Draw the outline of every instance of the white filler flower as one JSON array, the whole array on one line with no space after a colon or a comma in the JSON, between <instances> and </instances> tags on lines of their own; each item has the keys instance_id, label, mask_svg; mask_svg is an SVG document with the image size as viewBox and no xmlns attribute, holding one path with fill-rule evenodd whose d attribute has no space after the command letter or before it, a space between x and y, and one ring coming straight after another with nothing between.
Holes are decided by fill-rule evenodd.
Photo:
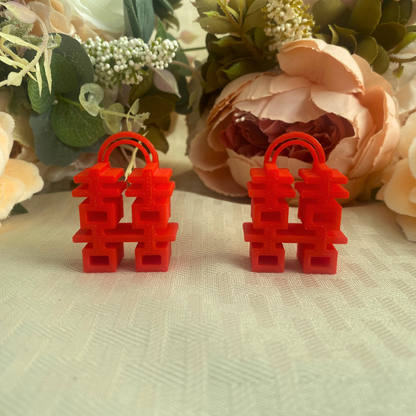
<instances>
[{"instance_id":1,"label":"white filler flower","mask_svg":"<svg viewBox=\"0 0 416 416\"><path fill-rule=\"evenodd\" d=\"M270 20L270 24L265 27L265 32L267 36L275 38L269 46L269 51L279 51L283 45L289 42L303 38L311 38L314 25L312 16L306 13L307 8L304 4L302 0L268 0L267 4L263 10L267 13L267 16Z\"/></svg>"}]
</instances>

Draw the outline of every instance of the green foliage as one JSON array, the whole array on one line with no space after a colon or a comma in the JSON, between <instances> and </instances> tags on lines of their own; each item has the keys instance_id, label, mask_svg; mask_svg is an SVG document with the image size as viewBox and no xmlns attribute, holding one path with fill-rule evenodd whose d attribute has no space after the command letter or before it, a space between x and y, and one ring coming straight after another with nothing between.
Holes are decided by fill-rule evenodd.
<instances>
[{"instance_id":1,"label":"green foliage","mask_svg":"<svg viewBox=\"0 0 416 416\"><path fill-rule=\"evenodd\" d=\"M93 82L94 75L90 59L78 41L65 35L61 35L62 39L60 46L53 51L50 66L52 78L52 88L50 93L48 89L43 62L41 62L41 72L43 84L42 92L40 95L38 83L31 79L28 83L28 94L31 106L33 110L30 121L35 140L35 151L40 161L48 165L52 164L60 166L65 166L73 162L79 155L83 151L96 142L105 135L102 119L91 115L83 109L78 99L81 86L86 82Z\"/></svg>"},{"instance_id":2,"label":"green foliage","mask_svg":"<svg viewBox=\"0 0 416 416\"><path fill-rule=\"evenodd\" d=\"M180 7L181 0L123 0L124 4L124 13L125 19L126 35L132 37L141 38L147 43L151 37L154 27L155 18L156 16L168 26L175 26L179 29L179 22L174 13L175 9Z\"/></svg>"},{"instance_id":3,"label":"green foliage","mask_svg":"<svg viewBox=\"0 0 416 416\"><path fill-rule=\"evenodd\" d=\"M276 53L271 53L268 47L271 42L271 38L265 35L264 28L268 23L268 19L264 10L267 0L232 0L228 2L224 0L196 0L194 4L200 16L198 20L202 28L207 32L206 39L206 46L208 53L207 61L201 66L201 74L204 82L202 95L199 105L201 114L206 106L210 106L223 88L231 81L249 73L267 70L276 67Z\"/></svg>"},{"instance_id":4,"label":"green foliage","mask_svg":"<svg viewBox=\"0 0 416 416\"><path fill-rule=\"evenodd\" d=\"M412 0L387 0L383 2L379 0L358 0L353 9L349 10L340 0L319 0L313 6L312 13L318 27L314 34L316 38L322 39L329 43L343 46L352 53L358 54L370 63L374 71L383 74L388 68L390 62L404 63L393 57L416 39L410 27L405 27L411 14L413 5ZM403 70L395 72L399 77Z\"/></svg>"}]
</instances>

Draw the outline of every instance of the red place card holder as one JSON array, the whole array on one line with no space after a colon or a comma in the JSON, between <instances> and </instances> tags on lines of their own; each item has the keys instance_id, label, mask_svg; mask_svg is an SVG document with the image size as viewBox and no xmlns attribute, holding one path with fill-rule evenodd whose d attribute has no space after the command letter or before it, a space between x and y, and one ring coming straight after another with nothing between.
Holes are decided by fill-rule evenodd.
<instances>
[{"instance_id":1,"label":"red place card holder","mask_svg":"<svg viewBox=\"0 0 416 416\"><path fill-rule=\"evenodd\" d=\"M252 222L243 224L245 240L250 243L250 254L252 271L282 273L285 266L285 250L282 243L297 243L297 257L305 273L336 274L338 253L333 244L347 244L347 239L340 230L342 207L335 199L348 199L349 193L341 185L347 183L348 179L336 169L329 168L325 163L325 153L317 140L308 134L297 132L283 134L270 145L265 155L263 168L252 168L250 172L252 181L248 182L249 195L252 199L251 208ZM284 148L293 145L300 145L308 149L313 157L313 165L311 169L299 169L299 176L304 180L294 185L299 194L298 217L302 223L288 224L289 206L285 199L295 197L296 193L292 186L294 179L288 169L279 169L276 165L277 157Z\"/></svg>"},{"instance_id":2,"label":"red place card holder","mask_svg":"<svg viewBox=\"0 0 416 416\"><path fill-rule=\"evenodd\" d=\"M160 272L168 270L171 254L171 244L176 238L178 223L168 223L171 215L171 205L170 201L175 185L171 180L172 169L160 168L157 153L150 141L138 134L127 132L121 132L110 137L104 142L98 154L98 163L75 176L74 181L81 184L71 193L75 197L86 198L79 207L81 229L72 238L75 243L88 243L82 251L84 273L116 272L124 254L124 243L131 242L137 243L135 251L135 264L137 272ZM111 153L117 146L127 144L137 147L143 153L146 163L145 168L135 168L126 180L119 180L124 174L123 168L111 168L109 158ZM123 193L126 189L125 196L135 198L132 207L132 223L119 223L124 216Z\"/></svg>"}]
</instances>

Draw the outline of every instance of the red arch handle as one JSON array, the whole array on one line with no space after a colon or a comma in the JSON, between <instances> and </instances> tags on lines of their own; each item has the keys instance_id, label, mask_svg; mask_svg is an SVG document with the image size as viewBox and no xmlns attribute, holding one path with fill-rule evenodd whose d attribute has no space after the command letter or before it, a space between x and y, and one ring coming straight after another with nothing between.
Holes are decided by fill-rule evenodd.
<instances>
[{"instance_id":1,"label":"red arch handle","mask_svg":"<svg viewBox=\"0 0 416 416\"><path fill-rule=\"evenodd\" d=\"M294 145L300 145L308 149L312 155L314 163L325 163L325 154L321 145L314 137L306 133L300 132L291 132L282 135L275 139L268 148L265 155L264 160L264 164L269 163L276 164L277 158L283 149L289 146ZM279 146L277 149L272 156L273 151L277 146ZM270 160L271 156L273 158Z\"/></svg>"},{"instance_id":2,"label":"red arch handle","mask_svg":"<svg viewBox=\"0 0 416 416\"><path fill-rule=\"evenodd\" d=\"M149 155L150 152L153 162L159 163L158 155L152 143L147 139L143 136L137 133L129 132L121 132L111 136L105 140L100 149L98 155L98 162L108 162L111 153L114 149L120 145L125 144L129 144L133 146L138 148L143 154L145 158L146 164L151 162ZM141 144L142 142L147 148L147 149Z\"/></svg>"}]
</instances>

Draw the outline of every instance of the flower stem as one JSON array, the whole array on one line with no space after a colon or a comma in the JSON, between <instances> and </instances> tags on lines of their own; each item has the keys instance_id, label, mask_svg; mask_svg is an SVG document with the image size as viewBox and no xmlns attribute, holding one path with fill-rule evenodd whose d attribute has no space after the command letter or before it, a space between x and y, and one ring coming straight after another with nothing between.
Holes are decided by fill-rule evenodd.
<instances>
[{"instance_id":1,"label":"flower stem","mask_svg":"<svg viewBox=\"0 0 416 416\"><path fill-rule=\"evenodd\" d=\"M416 56L415 56L411 58L395 58L391 56L389 58L391 62L399 63L401 64L413 62L416 62Z\"/></svg>"},{"instance_id":2,"label":"flower stem","mask_svg":"<svg viewBox=\"0 0 416 416\"><path fill-rule=\"evenodd\" d=\"M178 52L188 52L201 50L205 50L207 48L204 46L202 47L188 48L184 49L180 49Z\"/></svg>"}]
</instances>

